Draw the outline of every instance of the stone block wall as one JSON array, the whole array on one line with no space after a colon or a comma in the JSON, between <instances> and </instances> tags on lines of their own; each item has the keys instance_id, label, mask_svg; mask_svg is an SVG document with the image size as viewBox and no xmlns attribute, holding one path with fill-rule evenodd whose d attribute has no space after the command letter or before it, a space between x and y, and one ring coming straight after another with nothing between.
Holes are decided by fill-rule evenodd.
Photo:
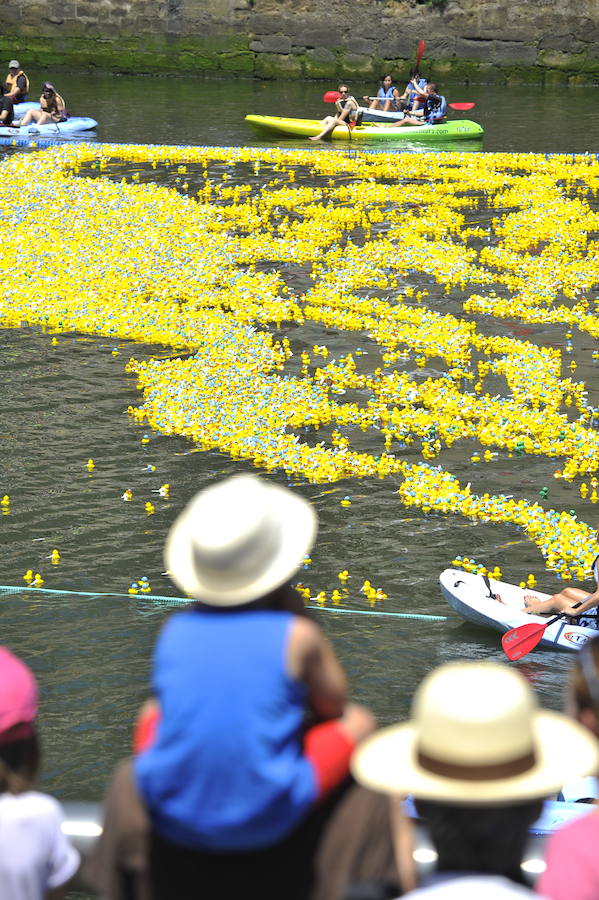
<instances>
[{"instance_id":1,"label":"stone block wall","mask_svg":"<svg viewBox=\"0 0 599 900\"><path fill-rule=\"evenodd\" d=\"M599 0L511 0L446 0L441 7L428 0L357 0L350 6L335 0L114 0L3 0L3 27L0 36L0 50L7 58L16 55L29 65L50 65L74 68L98 68L131 73L180 71L271 78L285 77L335 79L351 76L369 78L413 60L419 39L426 39L426 67L433 77L462 81L543 82L593 82L599 78Z\"/></svg>"}]
</instances>

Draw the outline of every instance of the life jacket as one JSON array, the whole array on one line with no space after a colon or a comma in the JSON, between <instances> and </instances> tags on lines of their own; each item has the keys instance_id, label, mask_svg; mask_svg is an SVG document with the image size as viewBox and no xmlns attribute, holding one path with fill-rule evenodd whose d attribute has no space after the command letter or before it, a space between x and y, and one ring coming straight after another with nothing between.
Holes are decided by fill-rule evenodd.
<instances>
[{"instance_id":1,"label":"life jacket","mask_svg":"<svg viewBox=\"0 0 599 900\"><path fill-rule=\"evenodd\" d=\"M444 117L446 112L447 104L446 98L441 95L430 95L427 99L424 106L424 119L430 124L434 124Z\"/></svg>"},{"instance_id":2,"label":"life jacket","mask_svg":"<svg viewBox=\"0 0 599 900\"><path fill-rule=\"evenodd\" d=\"M416 99L421 99L421 95L412 89L411 89L411 81L406 88L410 89L409 100L411 106ZM418 87L422 92L429 81L425 78L421 78L418 83Z\"/></svg>"},{"instance_id":3,"label":"life jacket","mask_svg":"<svg viewBox=\"0 0 599 900\"><path fill-rule=\"evenodd\" d=\"M64 115L67 116L66 105L63 98L58 93L54 93L49 102L43 95L40 99L40 108L51 115L54 114L60 115L64 110ZM60 101L62 105L62 109L59 108L58 101Z\"/></svg>"},{"instance_id":4,"label":"life jacket","mask_svg":"<svg viewBox=\"0 0 599 900\"><path fill-rule=\"evenodd\" d=\"M396 89L395 85L392 85L385 91L383 87L379 87L377 95L379 99L384 100L394 100L394 93Z\"/></svg>"},{"instance_id":5,"label":"life jacket","mask_svg":"<svg viewBox=\"0 0 599 900\"><path fill-rule=\"evenodd\" d=\"M29 94L29 80L27 75L23 70L19 70L14 76L9 73L6 78L6 84L8 89L8 93L10 93L16 85L17 79L21 76L25 77L26 85L25 95Z\"/></svg>"}]
</instances>

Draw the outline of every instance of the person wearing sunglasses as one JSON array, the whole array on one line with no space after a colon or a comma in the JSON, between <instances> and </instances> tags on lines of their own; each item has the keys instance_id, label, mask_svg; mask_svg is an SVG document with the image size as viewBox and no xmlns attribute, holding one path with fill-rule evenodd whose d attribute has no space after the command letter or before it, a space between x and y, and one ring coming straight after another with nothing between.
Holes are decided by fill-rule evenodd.
<instances>
[{"instance_id":1,"label":"person wearing sunglasses","mask_svg":"<svg viewBox=\"0 0 599 900\"><path fill-rule=\"evenodd\" d=\"M28 110L19 125L24 126L34 122L39 125L54 123L57 124L66 121L68 117L64 99L56 91L53 85L48 82L44 82L42 88L42 94L40 98L40 110L32 109Z\"/></svg>"},{"instance_id":2,"label":"person wearing sunglasses","mask_svg":"<svg viewBox=\"0 0 599 900\"><path fill-rule=\"evenodd\" d=\"M338 89L340 97L335 101L337 111L335 116L328 116L323 119L321 133L308 139L315 141L322 139L330 135L337 126L343 125L349 128L353 126L359 106L358 101L351 95L347 85L341 84Z\"/></svg>"}]
</instances>

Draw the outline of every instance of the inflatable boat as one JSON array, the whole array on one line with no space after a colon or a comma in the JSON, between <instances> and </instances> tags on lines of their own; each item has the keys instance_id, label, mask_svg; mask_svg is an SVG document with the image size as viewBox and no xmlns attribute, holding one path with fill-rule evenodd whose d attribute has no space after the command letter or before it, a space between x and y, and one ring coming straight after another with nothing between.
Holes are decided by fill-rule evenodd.
<instances>
[{"instance_id":1,"label":"inflatable boat","mask_svg":"<svg viewBox=\"0 0 599 900\"><path fill-rule=\"evenodd\" d=\"M0 145L25 146L32 143L43 144L52 143L77 136L93 130L98 126L97 121L89 117L71 116L64 122L39 125L32 121L29 125L16 127L8 126L0 126ZM31 109L39 109L39 103L29 101L15 105L14 110L15 118L20 119Z\"/></svg>"},{"instance_id":2,"label":"inflatable boat","mask_svg":"<svg viewBox=\"0 0 599 900\"><path fill-rule=\"evenodd\" d=\"M512 584L455 569L446 569L440 576L440 586L443 595L451 607L468 622L498 631L503 633L517 626L533 622L543 624L547 621L546 617L530 615L522 611L525 605L524 596L531 596L542 601L552 596L530 588L523 589ZM571 624L567 618L561 618L546 628L538 646L559 650L577 650L590 638L599 634L597 628L592 626L593 617L582 616L578 624Z\"/></svg>"},{"instance_id":3,"label":"inflatable boat","mask_svg":"<svg viewBox=\"0 0 599 900\"><path fill-rule=\"evenodd\" d=\"M358 143L369 142L425 141L426 142L477 139L483 138L484 130L478 123L470 120L452 120L433 125L426 124L417 126L394 127L385 127L377 123L368 123L353 127L345 126L337 126L330 136L333 140L349 141ZM323 129L321 120L291 118L271 116L249 115L244 120L258 131L293 137L314 137Z\"/></svg>"}]
</instances>

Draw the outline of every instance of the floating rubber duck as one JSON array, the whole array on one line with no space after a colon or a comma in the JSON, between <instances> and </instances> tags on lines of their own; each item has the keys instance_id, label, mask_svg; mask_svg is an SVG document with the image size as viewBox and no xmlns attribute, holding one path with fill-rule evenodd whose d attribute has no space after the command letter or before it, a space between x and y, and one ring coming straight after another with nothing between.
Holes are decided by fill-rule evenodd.
<instances>
[{"instance_id":1,"label":"floating rubber duck","mask_svg":"<svg viewBox=\"0 0 599 900\"><path fill-rule=\"evenodd\" d=\"M127 502L129 502L133 500L133 493L131 489L126 489L123 494L121 498L123 500Z\"/></svg>"},{"instance_id":2,"label":"floating rubber duck","mask_svg":"<svg viewBox=\"0 0 599 900\"><path fill-rule=\"evenodd\" d=\"M351 499L349 496L345 496L340 502L341 507L347 507L351 506Z\"/></svg>"},{"instance_id":3,"label":"floating rubber duck","mask_svg":"<svg viewBox=\"0 0 599 900\"><path fill-rule=\"evenodd\" d=\"M547 499L549 490L548 487L544 487L539 491L539 495L543 500Z\"/></svg>"},{"instance_id":4,"label":"floating rubber duck","mask_svg":"<svg viewBox=\"0 0 599 900\"><path fill-rule=\"evenodd\" d=\"M44 580L41 575L40 573L36 573L34 578L32 582L31 581L32 586L36 587L40 587L44 584Z\"/></svg>"},{"instance_id":5,"label":"floating rubber duck","mask_svg":"<svg viewBox=\"0 0 599 900\"><path fill-rule=\"evenodd\" d=\"M310 556L306 555L303 560L302 563L303 568L307 568L308 567L312 564L312 560Z\"/></svg>"},{"instance_id":6,"label":"floating rubber duck","mask_svg":"<svg viewBox=\"0 0 599 900\"><path fill-rule=\"evenodd\" d=\"M95 469L95 464L92 458L89 458L87 462L86 466L89 472L93 471L94 467Z\"/></svg>"},{"instance_id":7,"label":"floating rubber duck","mask_svg":"<svg viewBox=\"0 0 599 900\"><path fill-rule=\"evenodd\" d=\"M10 507L10 498L8 494L4 495L0 501L0 507L5 511L7 511Z\"/></svg>"},{"instance_id":8,"label":"floating rubber duck","mask_svg":"<svg viewBox=\"0 0 599 900\"><path fill-rule=\"evenodd\" d=\"M50 558L53 565L58 565L61 559L59 551L55 547L52 551Z\"/></svg>"},{"instance_id":9,"label":"floating rubber duck","mask_svg":"<svg viewBox=\"0 0 599 900\"><path fill-rule=\"evenodd\" d=\"M148 579L146 576L142 576L139 583L139 588L142 593L151 593L151 587Z\"/></svg>"},{"instance_id":10,"label":"floating rubber duck","mask_svg":"<svg viewBox=\"0 0 599 900\"><path fill-rule=\"evenodd\" d=\"M132 583L128 590L129 595L130 594L137 594L139 591L139 586L136 582Z\"/></svg>"},{"instance_id":11,"label":"floating rubber duck","mask_svg":"<svg viewBox=\"0 0 599 900\"><path fill-rule=\"evenodd\" d=\"M145 504L145 511L148 516L154 514L155 510L155 508L151 502L149 501L148 500Z\"/></svg>"},{"instance_id":12,"label":"floating rubber duck","mask_svg":"<svg viewBox=\"0 0 599 900\"><path fill-rule=\"evenodd\" d=\"M111 355L114 357L118 356L120 352L117 348L113 348L111 352Z\"/></svg>"},{"instance_id":13,"label":"floating rubber duck","mask_svg":"<svg viewBox=\"0 0 599 900\"><path fill-rule=\"evenodd\" d=\"M56 346L58 345L58 341L56 337L53 337L51 341L51 346Z\"/></svg>"},{"instance_id":14,"label":"floating rubber duck","mask_svg":"<svg viewBox=\"0 0 599 900\"><path fill-rule=\"evenodd\" d=\"M144 445L148 444L150 441L148 434L144 434L142 438L141 439L141 444Z\"/></svg>"},{"instance_id":15,"label":"floating rubber duck","mask_svg":"<svg viewBox=\"0 0 599 900\"><path fill-rule=\"evenodd\" d=\"M150 473L152 473L156 471L156 466L152 464L148 464L148 465L144 467L143 471Z\"/></svg>"},{"instance_id":16,"label":"floating rubber duck","mask_svg":"<svg viewBox=\"0 0 599 900\"><path fill-rule=\"evenodd\" d=\"M29 583L33 580L34 574L33 576L33 571L29 568L24 575L23 577L25 581Z\"/></svg>"},{"instance_id":17,"label":"floating rubber duck","mask_svg":"<svg viewBox=\"0 0 599 900\"><path fill-rule=\"evenodd\" d=\"M347 570L343 570L338 573L338 579L343 583L341 584L345 584L350 576L349 571Z\"/></svg>"},{"instance_id":18,"label":"floating rubber duck","mask_svg":"<svg viewBox=\"0 0 599 900\"><path fill-rule=\"evenodd\" d=\"M158 491L159 495L163 498L169 498L170 490L170 484L167 483L162 485Z\"/></svg>"}]
</instances>

